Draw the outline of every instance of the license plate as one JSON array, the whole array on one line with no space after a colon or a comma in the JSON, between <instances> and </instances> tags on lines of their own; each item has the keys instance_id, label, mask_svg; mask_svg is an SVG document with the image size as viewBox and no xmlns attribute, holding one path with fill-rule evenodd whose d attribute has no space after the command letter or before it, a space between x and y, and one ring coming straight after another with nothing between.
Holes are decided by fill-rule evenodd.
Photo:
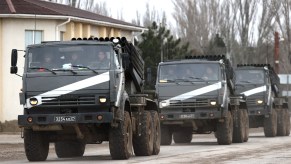
<instances>
[{"instance_id":1,"label":"license plate","mask_svg":"<svg viewBox=\"0 0 291 164\"><path fill-rule=\"evenodd\" d=\"M182 119L186 119L195 118L195 115L193 114L184 114L180 115L181 120Z\"/></svg>"},{"instance_id":2,"label":"license plate","mask_svg":"<svg viewBox=\"0 0 291 164\"><path fill-rule=\"evenodd\" d=\"M54 118L54 122L75 122L76 120L76 116L55 116Z\"/></svg>"}]
</instances>

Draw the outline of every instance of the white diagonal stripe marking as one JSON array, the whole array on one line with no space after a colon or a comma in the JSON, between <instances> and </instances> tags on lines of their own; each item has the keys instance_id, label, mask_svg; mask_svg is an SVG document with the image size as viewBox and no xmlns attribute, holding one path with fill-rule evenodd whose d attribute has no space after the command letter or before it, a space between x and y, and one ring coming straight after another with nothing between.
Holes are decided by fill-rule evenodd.
<instances>
[{"instance_id":1,"label":"white diagonal stripe marking","mask_svg":"<svg viewBox=\"0 0 291 164\"><path fill-rule=\"evenodd\" d=\"M170 105L169 104L169 101L172 100L178 100L182 101L187 99L192 98L196 96L200 95L213 91L220 89L221 89L222 85L221 87L221 82L220 82L207 86L203 87L189 92L176 96L166 100L162 101L163 102L165 101L167 105L166 106Z\"/></svg>"},{"instance_id":2,"label":"white diagonal stripe marking","mask_svg":"<svg viewBox=\"0 0 291 164\"><path fill-rule=\"evenodd\" d=\"M248 96L258 93L265 91L266 91L266 85L259 87L246 91L241 93L241 94L245 94L243 95Z\"/></svg>"}]
</instances>

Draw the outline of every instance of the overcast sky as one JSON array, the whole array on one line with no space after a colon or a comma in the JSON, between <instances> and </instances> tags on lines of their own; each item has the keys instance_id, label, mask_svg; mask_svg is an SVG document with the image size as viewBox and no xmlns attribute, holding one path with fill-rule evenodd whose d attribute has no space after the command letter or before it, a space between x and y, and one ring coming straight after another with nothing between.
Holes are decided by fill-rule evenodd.
<instances>
[{"instance_id":1,"label":"overcast sky","mask_svg":"<svg viewBox=\"0 0 291 164\"><path fill-rule=\"evenodd\" d=\"M144 14L146 10L146 6L147 2L150 6L150 10L154 7L157 11L160 11L160 15L162 15L162 12L165 11L167 16L167 20L171 22L175 22L174 21L172 17L173 9L172 1L170 0L97 0L100 1L105 1L111 13L114 18L118 18L117 17L118 12L122 11L124 20L128 22L132 22L132 19L136 19L136 11L139 11L140 14Z\"/></svg>"}]
</instances>

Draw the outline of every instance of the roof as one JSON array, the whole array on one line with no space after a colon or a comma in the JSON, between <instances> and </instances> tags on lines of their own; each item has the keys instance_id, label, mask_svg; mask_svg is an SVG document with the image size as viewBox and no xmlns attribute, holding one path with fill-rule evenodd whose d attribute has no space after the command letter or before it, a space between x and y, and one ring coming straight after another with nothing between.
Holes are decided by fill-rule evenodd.
<instances>
[{"instance_id":1,"label":"roof","mask_svg":"<svg viewBox=\"0 0 291 164\"><path fill-rule=\"evenodd\" d=\"M113 43L109 41L101 41L103 42L92 40L85 40L87 41L81 40L82 41L75 40L77 41L55 41L43 42L39 44L36 44L28 45L29 49L31 47L43 47L48 46L65 45L113 45Z\"/></svg>"},{"instance_id":2,"label":"roof","mask_svg":"<svg viewBox=\"0 0 291 164\"><path fill-rule=\"evenodd\" d=\"M0 18L2 14L3 15L7 15L8 14L12 16L15 15L15 16L21 14L29 14L34 16L36 15L57 16L71 17L82 18L95 21L103 22L107 22L111 24L113 24L127 26L134 28L132 29L141 30L145 28L134 24L119 20L87 11L72 7L68 5L59 4L40 0L0 0Z\"/></svg>"},{"instance_id":3,"label":"roof","mask_svg":"<svg viewBox=\"0 0 291 164\"><path fill-rule=\"evenodd\" d=\"M160 65L166 65L170 64L168 65L175 64L202 64L200 63L206 64L210 63L211 64L218 64L221 62L217 61L204 60L192 59L178 59L176 60L172 60L168 61L160 62Z\"/></svg>"}]
</instances>

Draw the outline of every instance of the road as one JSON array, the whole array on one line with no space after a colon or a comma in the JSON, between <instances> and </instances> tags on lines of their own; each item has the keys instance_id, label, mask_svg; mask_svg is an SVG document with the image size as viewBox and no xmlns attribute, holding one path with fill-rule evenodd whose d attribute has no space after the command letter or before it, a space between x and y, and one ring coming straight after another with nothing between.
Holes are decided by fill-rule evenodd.
<instances>
[{"instance_id":1,"label":"road","mask_svg":"<svg viewBox=\"0 0 291 164\"><path fill-rule=\"evenodd\" d=\"M50 152L47 161L40 163L84 163L82 162L91 163L102 163L106 164L113 163L141 163L145 164L150 163L150 164L155 163L165 164L170 163L210 163L217 164L224 163L231 164L235 163L262 164L281 163L279 164L291 163L291 136L285 137L265 138L261 129L251 131L249 140L247 143L227 145L217 145L216 140L213 134L204 135L194 135L191 144L173 144L169 146L162 146L160 154L155 156L139 157L134 156L127 160L111 160L109 152L108 143L104 143L100 145L87 145L84 157L76 158L58 159L55 154L53 144L50 145ZM28 163L24 153L23 140L19 138L19 135L10 135L0 134L0 159L1 163Z\"/></svg>"}]
</instances>

